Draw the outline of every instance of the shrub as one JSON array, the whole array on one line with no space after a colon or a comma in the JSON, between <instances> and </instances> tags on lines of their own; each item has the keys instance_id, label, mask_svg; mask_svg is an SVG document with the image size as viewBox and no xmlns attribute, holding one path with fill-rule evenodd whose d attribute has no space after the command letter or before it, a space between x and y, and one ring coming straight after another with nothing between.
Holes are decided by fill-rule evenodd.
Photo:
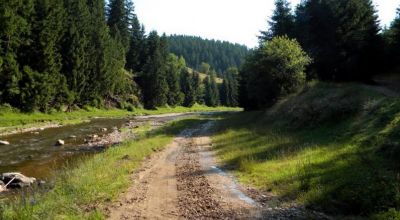
<instances>
[{"instance_id":1,"label":"shrub","mask_svg":"<svg viewBox=\"0 0 400 220\"><path fill-rule=\"evenodd\" d=\"M392 208L387 211L376 215L371 218L373 220L400 220L400 212L395 209Z\"/></svg>"},{"instance_id":2,"label":"shrub","mask_svg":"<svg viewBox=\"0 0 400 220\"><path fill-rule=\"evenodd\" d=\"M276 103L280 97L287 95L294 92L305 83L306 75L304 72L307 65L311 63L310 57L304 52L299 44L296 40L292 40L286 37L276 37L271 40L266 42L259 48L253 54L247 61L241 73L246 88L240 91L248 94L245 94L241 94L241 98L244 95L247 100L244 107L249 107L255 109L259 109L265 107L269 107ZM251 104L251 106L246 106L246 103Z\"/></svg>"}]
</instances>

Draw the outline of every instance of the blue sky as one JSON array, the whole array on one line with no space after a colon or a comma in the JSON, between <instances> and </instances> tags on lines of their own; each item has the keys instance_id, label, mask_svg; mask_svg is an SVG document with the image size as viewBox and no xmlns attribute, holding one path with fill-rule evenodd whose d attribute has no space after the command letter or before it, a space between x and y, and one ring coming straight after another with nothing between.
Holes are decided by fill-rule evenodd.
<instances>
[{"instance_id":1,"label":"blue sky","mask_svg":"<svg viewBox=\"0 0 400 220\"><path fill-rule=\"evenodd\" d=\"M265 30L267 27L267 21L274 9L274 0L134 0L136 11L140 20L146 27L147 31L156 30L161 33L172 34L182 34L199 36L210 39L214 39L225 40L236 43L244 44L250 47L254 47L257 43L257 36L260 30ZM400 0L373 0L378 12L381 25L389 25L396 15L396 8L400 6ZM299 0L291 0L293 6L301 1Z\"/></svg>"}]
</instances>

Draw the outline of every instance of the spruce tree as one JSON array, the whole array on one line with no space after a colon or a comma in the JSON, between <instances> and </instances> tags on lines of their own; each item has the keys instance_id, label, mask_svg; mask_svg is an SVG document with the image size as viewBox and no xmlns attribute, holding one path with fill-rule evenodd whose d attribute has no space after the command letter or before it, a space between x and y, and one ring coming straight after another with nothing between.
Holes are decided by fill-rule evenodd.
<instances>
[{"instance_id":1,"label":"spruce tree","mask_svg":"<svg viewBox=\"0 0 400 220\"><path fill-rule=\"evenodd\" d=\"M379 61L376 55L380 55L380 49L382 43L378 35L379 29L375 10L371 0L351 0L347 1L325 0L318 1L308 0L304 4L299 12L303 13L296 18L303 18L307 23L303 31L307 31L309 34L306 39L301 39L302 44L314 59L314 63L313 67L321 79L326 80L367 80L376 72Z\"/></svg>"},{"instance_id":2,"label":"spruce tree","mask_svg":"<svg viewBox=\"0 0 400 220\"><path fill-rule=\"evenodd\" d=\"M225 106L229 106L233 107L238 105L238 83L237 79L238 75L238 70L235 68L230 68L224 73L223 82L220 90L221 104Z\"/></svg>"},{"instance_id":3,"label":"spruce tree","mask_svg":"<svg viewBox=\"0 0 400 220\"><path fill-rule=\"evenodd\" d=\"M88 0L88 4L90 11L90 21L89 50L89 63L91 84L88 84L87 91L85 96L86 102L91 104L97 107L101 107L104 98L112 96L116 85L118 85L118 74L120 74L124 64L124 53L118 43L112 40L109 34L109 30L106 22L104 18L105 17L104 10L105 12L104 0ZM119 52L115 51L114 54L113 50L121 50ZM114 59L119 59L118 61Z\"/></svg>"},{"instance_id":4,"label":"spruce tree","mask_svg":"<svg viewBox=\"0 0 400 220\"><path fill-rule=\"evenodd\" d=\"M145 34L143 29L136 15L133 15L132 22L132 24L130 36L130 44L129 49L127 53L126 64L126 69L127 69L135 73L142 71L143 63L141 59L141 56L145 56L143 45L145 44Z\"/></svg>"},{"instance_id":5,"label":"spruce tree","mask_svg":"<svg viewBox=\"0 0 400 220\"><path fill-rule=\"evenodd\" d=\"M132 15L133 6L129 0L110 0L108 5L107 12L107 21L112 37L119 38L125 49L127 51L129 47L130 32L129 28L131 25L131 21L130 19Z\"/></svg>"},{"instance_id":6,"label":"spruce tree","mask_svg":"<svg viewBox=\"0 0 400 220\"><path fill-rule=\"evenodd\" d=\"M180 84L181 86L181 90L184 95L184 97L183 106L187 107L191 107L195 104L196 100L196 96L195 91L193 87L193 78L191 74L189 72L187 68L184 68L182 71L181 76L181 80Z\"/></svg>"},{"instance_id":7,"label":"spruce tree","mask_svg":"<svg viewBox=\"0 0 400 220\"><path fill-rule=\"evenodd\" d=\"M181 65L177 56L173 54L170 54L167 59L167 68L166 72L167 76L166 78L168 85L169 91L168 89L167 101L168 105L173 106L181 105L183 101L183 96L181 92L180 83L180 79L179 77L181 72L183 68L187 68L186 67Z\"/></svg>"},{"instance_id":8,"label":"spruce tree","mask_svg":"<svg viewBox=\"0 0 400 220\"><path fill-rule=\"evenodd\" d=\"M218 106L220 104L219 91L218 86L216 82L216 78L215 73L211 73L211 75L206 78L205 85L205 102L207 106L214 107Z\"/></svg>"},{"instance_id":9,"label":"spruce tree","mask_svg":"<svg viewBox=\"0 0 400 220\"><path fill-rule=\"evenodd\" d=\"M20 103L21 99L20 83L23 76L22 69L25 63L26 49L31 42L30 36L31 28L30 20L34 9L32 0L14 1L4 0L0 0L0 55L2 64L0 70L0 103L8 103L16 107L21 107Z\"/></svg>"},{"instance_id":10,"label":"spruce tree","mask_svg":"<svg viewBox=\"0 0 400 220\"><path fill-rule=\"evenodd\" d=\"M198 103L202 103L203 96L201 88L201 81L200 74L196 72L194 72L192 78L192 85L194 93L195 98L195 102Z\"/></svg>"},{"instance_id":11,"label":"spruce tree","mask_svg":"<svg viewBox=\"0 0 400 220\"><path fill-rule=\"evenodd\" d=\"M291 10L290 3L286 0L275 0L275 9L272 16L270 21L268 22L269 24L269 30L267 31L263 31L261 32L261 36L259 37L261 41L270 40L274 37L279 36L283 36L294 37L294 27L295 29L294 21L295 23L294 16Z\"/></svg>"},{"instance_id":12,"label":"spruce tree","mask_svg":"<svg viewBox=\"0 0 400 220\"><path fill-rule=\"evenodd\" d=\"M168 85L166 79L166 59L165 55L167 51L162 39L158 36L157 32L153 31L149 35L146 46L148 53L148 60L144 66L142 75L143 79L142 87L144 98L144 104L146 108L150 109L154 109L157 107L164 106L167 102Z\"/></svg>"},{"instance_id":13,"label":"spruce tree","mask_svg":"<svg viewBox=\"0 0 400 220\"><path fill-rule=\"evenodd\" d=\"M397 71L400 67L400 9L398 9L397 12L397 16L390 26L390 28L384 31L384 34L386 46L386 58L387 68L386 66L387 71Z\"/></svg>"},{"instance_id":14,"label":"spruce tree","mask_svg":"<svg viewBox=\"0 0 400 220\"><path fill-rule=\"evenodd\" d=\"M61 42L64 32L64 21L65 13L62 0L35 0L34 14L31 18L31 33L30 38L32 42L26 49L25 56L25 60L24 75L20 84L21 96L20 104L22 105L22 109L29 111L36 110L47 111L52 107L59 107L68 95L68 90L60 88L66 88L64 76L61 73Z\"/></svg>"},{"instance_id":15,"label":"spruce tree","mask_svg":"<svg viewBox=\"0 0 400 220\"><path fill-rule=\"evenodd\" d=\"M91 32L90 21L90 13L86 1L78 0L65 0L66 14L67 19L66 24L67 29L63 39L62 47L63 63L63 68L62 72L64 73L68 83L68 86L72 96L69 104L76 104L81 106L86 104L85 94L91 82L89 76L91 75L90 58L90 38L88 34Z\"/></svg>"},{"instance_id":16,"label":"spruce tree","mask_svg":"<svg viewBox=\"0 0 400 220\"><path fill-rule=\"evenodd\" d=\"M222 79L223 79L223 82L221 86L220 87L220 92L219 90L220 96L221 105L225 106L229 106L229 92L230 94L229 87L229 83L230 83L228 78L225 73Z\"/></svg>"}]
</instances>

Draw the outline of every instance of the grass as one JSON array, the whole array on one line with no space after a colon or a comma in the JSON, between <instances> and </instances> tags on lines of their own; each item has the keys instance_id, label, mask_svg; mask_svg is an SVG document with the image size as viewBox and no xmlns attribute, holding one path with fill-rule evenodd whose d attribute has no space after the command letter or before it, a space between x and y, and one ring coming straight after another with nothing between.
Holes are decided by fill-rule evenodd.
<instances>
[{"instance_id":1,"label":"grass","mask_svg":"<svg viewBox=\"0 0 400 220\"><path fill-rule=\"evenodd\" d=\"M0 204L0 219L41 219L103 219L105 218L100 207L105 204L116 199L122 192L128 188L131 183L130 178L132 172L139 167L142 161L151 154L162 149L171 142L175 135L186 128L203 122L205 120L198 118L188 118L173 122L164 127L153 131L149 131L150 127L146 127L137 131L140 135L139 140L126 142L117 147L109 148L106 152L87 157L74 165L69 165L56 180L53 189L46 193L38 193L22 198L18 198L14 201Z\"/></svg>"},{"instance_id":2,"label":"grass","mask_svg":"<svg viewBox=\"0 0 400 220\"><path fill-rule=\"evenodd\" d=\"M204 81L208 76L208 74L198 72L193 70L194 69L189 68L188 69L190 73L197 72L199 75L201 80ZM217 84L221 84L223 83L223 79L218 77L216 77L216 82Z\"/></svg>"},{"instance_id":3,"label":"grass","mask_svg":"<svg viewBox=\"0 0 400 220\"><path fill-rule=\"evenodd\" d=\"M218 123L217 131L213 139L217 153L227 167L232 169L241 182L267 191L271 191L283 199L294 200L311 208L324 211L334 215L353 215L386 219L393 215L396 220L400 214L400 99L387 97L365 86L356 84L337 84L313 83L302 91L280 102L266 112L246 112L227 116Z\"/></svg>"},{"instance_id":4,"label":"grass","mask_svg":"<svg viewBox=\"0 0 400 220\"><path fill-rule=\"evenodd\" d=\"M214 108L201 105L194 105L193 107L189 108L179 106L179 107L170 108L166 107L155 110L136 109L134 112L118 109L102 109L88 108L71 112L55 112L48 114L39 112L29 113L22 113L16 110L6 107L0 108L0 132L4 132L21 128L25 128L41 126L51 123L68 124L73 124L80 123L94 117L121 117L141 115L149 115L169 113L203 112L214 111L236 111L240 110L239 108L219 107Z\"/></svg>"}]
</instances>

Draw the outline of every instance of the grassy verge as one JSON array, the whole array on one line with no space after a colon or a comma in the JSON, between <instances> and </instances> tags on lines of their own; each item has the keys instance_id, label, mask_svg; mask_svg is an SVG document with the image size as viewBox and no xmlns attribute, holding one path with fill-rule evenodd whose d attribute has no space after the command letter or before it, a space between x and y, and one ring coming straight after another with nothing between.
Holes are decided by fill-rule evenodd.
<instances>
[{"instance_id":1,"label":"grassy verge","mask_svg":"<svg viewBox=\"0 0 400 220\"><path fill-rule=\"evenodd\" d=\"M150 115L170 113L202 112L223 111L239 111L239 108L219 107L209 107L201 105L196 105L190 108L183 107L167 108L167 107L154 110L137 109L131 112L129 111L118 109L102 109L88 108L85 110L79 110L71 112L56 112L48 114L38 112L30 113L22 113L12 109L6 108L0 108L0 132L4 132L17 129L24 128L43 126L50 123L69 124L73 124L80 123L94 117L120 117L142 115Z\"/></svg>"},{"instance_id":2,"label":"grassy verge","mask_svg":"<svg viewBox=\"0 0 400 220\"><path fill-rule=\"evenodd\" d=\"M226 165L228 165L243 183L265 190L271 191L283 198L290 200L294 199L301 204L336 215L355 215L386 219L398 219L400 207L400 99L387 97L365 86L354 84L345 84L337 85L318 83L309 86L299 93L282 101L267 112L255 112L239 113L222 119L217 126L217 132L213 138L218 155Z\"/></svg>"},{"instance_id":3,"label":"grassy verge","mask_svg":"<svg viewBox=\"0 0 400 220\"><path fill-rule=\"evenodd\" d=\"M149 132L149 128L136 131L140 134L139 140L125 143L120 146L108 149L106 152L92 156L82 160L73 168L71 166L62 173L56 181L53 189L46 193L39 193L11 202L0 204L0 219L103 219L104 217L101 211L98 207L117 198L120 193L128 188L131 183L129 179L132 172L139 167L142 161L152 153L161 149L171 142L175 135L184 129L204 121L198 118L184 119L173 122L162 128Z\"/></svg>"}]
</instances>

